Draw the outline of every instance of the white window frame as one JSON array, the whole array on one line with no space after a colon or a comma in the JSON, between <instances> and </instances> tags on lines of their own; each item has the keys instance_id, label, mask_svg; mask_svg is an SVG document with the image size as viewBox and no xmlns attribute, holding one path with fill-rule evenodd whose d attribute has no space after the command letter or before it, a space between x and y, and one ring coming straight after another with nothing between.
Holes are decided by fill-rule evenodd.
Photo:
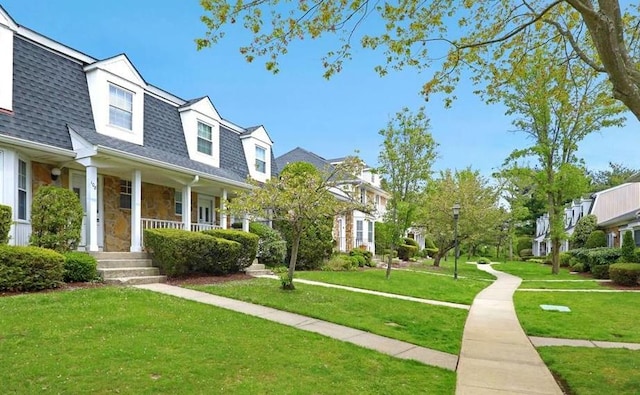
<instances>
[{"instance_id":1,"label":"white window frame","mask_svg":"<svg viewBox=\"0 0 640 395\"><path fill-rule=\"evenodd\" d=\"M364 229L363 220L356 220L356 242L364 243Z\"/></svg>"},{"instance_id":2,"label":"white window frame","mask_svg":"<svg viewBox=\"0 0 640 395\"><path fill-rule=\"evenodd\" d=\"M213 154L213 127L206 123L198 120L197 125L197 137L196 146L197 152L205 155L212 156ZM209 148L209 152L203 152L200 147L200 141L208 143ZM208 128L209 136L201 136L201 126Z\"/></svg>"},{"instance_id":3,"label":"white window frame","mask_svg":"<svg viewBox=\"0 0 640 395\"><path fill-rule=\"evenodd\" d=\"M21 221L28 221L29 215L29 162L25 159L18 157L16 176L17 177L16 188L16 201L17 205L16 206L17 210L16 214L16 218ZM20 208L20 204L21 196L25 197L24 198L24 213ZM21 164L24 164L24 174L21 174ZM24 185L23 186L21 181L24 181ZM22 176L24 179L22 180Z\"/></svg>"},{"instance_id":4,"label":"white window frame","mask_svg":"<svg viewBox=\"0 0 640 395\"><path fill-rule=\"evenodd\" d=\"M256 171L260 172L258 173L266 174L267 164L266 160L267 154L267 149L256 144L255 149L255 165ZM261 153L261 155L258 154Z\"/></svg>"},{"instance_id":5,"label":"white window frame","mask_svg":"<svg viewBox=\"0 0 640 395\"><path fill-rule=\"evenodd\" d=\"M130 210L132 205L132 184L131 180L120 179L120 209ZM123 198L128 196L128 206L130 207L124 207L122 203L123 202Z\"/></svg>"},{"instance_id":6,"label":"white window frame","mask_svg":"<svg viewBox=\"0 0 640 395\"><path fill-rule=\"evenodd\" d=\"M133 130L133 111L134 93L115 84L109 83L109 125L115 127L131 131ZM113 117L114 114L120 114L124 115L128 114L128 122L127 124L119 122L117 117ZM119 93L123 93L123 97L119 97ZM114 113L111 113L113 109Z\"/></svg>"},{"instance_id":7,"label":"white window frame","mask_svg":"<svg viewBox=\"0 0 640 395\"><path fill-rule=\"evenodd\" d=\"M373 243L374 229L374 222L372 221L367 221L368 226L367 227L367 241L371 243L372 241Z\"/></svg>"},{"instance_id":8,"label":"white window frame","mask_svg":"<svg viewBox=\"0 0 640 395\"><path fill-rule=\"evenodd\" d=\"M183 203L183 199L182 192L177 190L174 190L174 209L175 215L180 216L182 216Z\"/></svg>"}]
</instances>

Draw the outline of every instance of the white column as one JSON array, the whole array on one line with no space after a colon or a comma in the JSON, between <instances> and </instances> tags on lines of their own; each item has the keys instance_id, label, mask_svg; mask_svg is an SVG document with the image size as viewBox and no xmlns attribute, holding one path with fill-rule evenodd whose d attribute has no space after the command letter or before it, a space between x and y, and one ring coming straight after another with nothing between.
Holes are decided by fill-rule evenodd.
<instances>
[{"instance_id":1,"label":"white column","mask_svg":"<svg viewBox=\"0 0 640 395\"><path fill-rule=\"evenodd\" d=\"M97 218L98 206L98 186L97 167L92 165L86 166L86 207L87 215L86 219L87 233L87 241L86 243L88 251L99 251L98 242L98 222Z\"/></svg>"},{"instance_id":2,"label":"white column","mask_svg":"<svg viewBox=\"0 0 640 395\"><path fill-rule=\"evenodd\" d=\"M246 232L249 232L249 219L248 215L245 214L243 218L242 226L242 230Z\"/></svg>"},{"instance_id":3,"label":"white column","mask_svg":"<svg viewBox=\"0 0 640 395\"><path fill-rule=\"evenodd\" d=\"M227 229L228 226L227 221L227 213L225 212L226 206L226 202L228 198L228 193L226 189L222 189L222 195L220 205L220 225L223 229Z\"/></svg>"},{"instance_id":4,"label":"white column","mask_svg":"<svg viewBox=\"0 0 640 395\"><path fill-rule=\"evenodd\" d=\"M185 230L190 231L191 229L191 185L187 185L182 188L182 215L183 225Z\"/></svg>"},{"instance_id":5,"label":"white column","mask_svg":"<svg viewBox=\"0 0 640 395\"><path fill-rule=\"evenodd\" d=\"M130 252L139 252L142 250L141 245L141 235L142 237L141 228L141 170L134 170L132 173L131 210L131 243Z\"/></svg>"}]
</instances>

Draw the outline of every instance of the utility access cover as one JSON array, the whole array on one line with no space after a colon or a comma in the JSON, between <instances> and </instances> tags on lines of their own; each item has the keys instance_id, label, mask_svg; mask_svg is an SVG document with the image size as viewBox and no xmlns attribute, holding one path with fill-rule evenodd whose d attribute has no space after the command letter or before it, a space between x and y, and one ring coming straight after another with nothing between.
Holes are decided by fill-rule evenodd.
<instances>
[{"instance_id":1,"label":"utility access cover","mask_svg":"<svg viewBox=\"0 0 640 395\"><path fill-rule=\"evenodd\" d=\"M547 311L569 312L571 312L570 308L566 306L556 305L549 305L543 304L539 306L544 310Z\"/></svg>"}]
</instances>

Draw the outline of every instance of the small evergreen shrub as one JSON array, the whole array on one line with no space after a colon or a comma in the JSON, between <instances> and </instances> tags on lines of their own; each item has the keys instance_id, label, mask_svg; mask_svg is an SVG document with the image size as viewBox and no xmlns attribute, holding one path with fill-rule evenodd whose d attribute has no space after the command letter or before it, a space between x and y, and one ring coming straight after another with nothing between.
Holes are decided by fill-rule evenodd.
<instances>
[{"instance_id":1,"label":"small evergreen shrub","mask_svg":"<svg viewBox=\"0 0 640 395\"><path fill-rule=\"evenodd\" d=\"M33 247L0 245L0 290L5 291L32 291L59 287L62 282L64 269L64 259L63 255L51 250L38 247Z\"/></svg>"},{"instance_id":2,"label":"small evergreen shrub","mask_svg":"<svg viewBox=\"0 0 640 395\"><path fill-rule=\"evenodd\" d=\"M371 267L374 266L372 258L373 258L373 254L369 251L364 249L358 248L354 248L349 252L349 256L353 257L357 257L356 261L357 261L359 267L367 266ZM364 259L357 258L361 257Z\"/></svg>"},{"instance_id":3,"label":"small evergreen shrub","mask_svg":"<svg viewBox=\"0 0 640 395\"><path fill-rule=\"evenodd\" d=\"M487 264L491 263L491 260L489 258L485 257L480 257L477 261L478 264Z\"/></svg>"},{"instance_id":4,"label":"small evergreen shrub","mask_svg":"<svg viewBox=\"0 0 640 395\"><path fill-rule=\"evenodd\" d=\"M88 282L96 280L98 278L97 267L97 262L95 258L87 253L75 251L71 251L64 254L64 265L63 280L66 282Z\"/></svg>"},{"instance_id":5,"label":"small evergreen shrub","mask_svg":"<svg viewBox=\"0 0 640 395\"><path fill-rule=\"evenodd\" d=\"M627 230L623 235L621 250L621 260L624 262L636 262L636 252L635 254L636 247L632 232Z\"/></svg>"},{"instance_id":6,"label":"small evergreen shrub","mask_svg":"<svg viewBox=\"0 0 640 395\"><path fill-rule=\"evenodd\" d=\"M531 259L533 256L533 250L530 248L524 248L526 249L519 250L519 256L524 260Z\"/></svg>"},{"instance_id":7,"label":"small evergreen shrub","mask_svg":"<svg viewBox=\"0 0 640 395\"><path fill-rule=\"evenodd\" d=\"M415 239L406 237L408 238L403 238L404 242L404 244L414 246L418 249L419 249L419 245L417 241Z\"/></svg>"},{"instance_id":8,"label":"small evergreen shrub","mask_svg":"<svg viewBox=\"0 0 640 395\"><path fill-rule=\"evenodd\" d=\"M627 286L634 286L639 285L640 281L640 263L616 263L609 266L609 275L613 283L620 285Z\"/></svg>"},{"instance_id":9,"label":"small evergreen shrub","mask_svg":"<svg viewBox=\"0 0 640 395\"><path fill-rule=\"evenodd\" d=\"M257 256L259 263L269 266L275 266L282 265L286 257L287 249L286 242L280 234L279 232L262 223L256 222L251 222L249 228L250 232L259 236Z\"/></svg>"},{"instance_id":10,"label":"small evergreen shrub","mask_svg":"<svg viewBox=\"0 0 640 395\"><path fill-rule=\"evenodd\" d=\"M9 236L10 228L12 224L12 210L10 206L0 205L0 245L9 243Z\"/></svg>"},{"instance_id":11,"label":"small evergreen shrub","mask_svg":"<svg viewBox=\"0 0 640 395\"><path fill-rule=\"evenodd\" d=\"M381 222L374 222L375 236L375 251L379 254L386 250L388 250L391 248L392 234L392 225L387 223Z\"/></svg>"},{"instance_id":12,"label":"small evergreen shrub","mask_svg":"<svg viewBox=\"0 0 640 395\"><path fill-rule=\"evenodd\" d=\"M592 248L607 247L607 241L605 232L601 230L594 230L589 236L585 244L585 248Z\"/></svg>"},{"instance_id":13,"label":"small evergreen shrub","mask_svg":"<svg viewBox=\"0 0 640 395\"><path fill-rule=\"evenodd\" d=\"M358 268L357 260L355 257L343 254L337 254L332 257L320 268L324 271L349 271L354 270Z\"/></svg>"},{"instance_id":14,"label":"small evergreen shrub","mask_svg":"<svg viewBox=\"0 0 640 395\"><path fill-rule=\"evenodd\" d=\"M585 266L582 262L578 262L571 266L571 271L580 273L585 272Z\"/></svg>"},{"instance_id":15,"label":"small evergreen shrub","mask_svg":"<svg viewBox=\"0 0 640 395\"><path fill-rule=\"evenodd\" d=\"M580 248L584 248L589 237L592 232L596 229L597 223L597 217L592 214L583 217L579 219L575 227L572 235L570 241L572 249Z\"/></svg>"},{"instance_id":16,"label":"small evergreen shrub","mask_svg":"<svg viewBox=\"0 0 640 395\"><path fill-rule=\"evenodd\" d=\"M54 186L41 186L34 195L32 204L31 217L32 232L30 238L30 245L51 249L61 253L76 249L81 239L81 227L84 214L82 206L77 195L71 190Z\"/></svg>"},{"instance_id":17,"label":"small evergreen shrub","mask_svg":"<svg viewBox=\"0 0 640 395\"><path fill-rule=\"evenodd\" d=\"M570 265L570 261L572 257L568 252L561 252L559 255L559 261L560 267L569 267Z\"/></svg>"},{"instance_id":18,"label":"small evergreen shrub","mask_svg":"<svg viewBox=\"0 0 640 395\"><path fill-rule=\"evenodd\" d=\"M238 259L238 267L240 271L250 266L253 262L257 254L259 237L254 234L237 230L221 229L203 230L204 234L218 238L234 241L240 243L242 247L240 256Z\"/></svg>"},{"instance_id":19,"label":"small evergreen shrub","mask_svg":"<svg viewBox=\"0 0 640 395\"><path fill-rule=\"evenodd\" d=\"M519 253L524 250L532 250L532 239L528 237L521 237L517 239L515 251L518 251ZM527 256L533 255L532 254L532 253L527 254ZM522 257L522 255L519 256Z\"/></svg>"},{"instance_id":20,"label":"small evergreen shrub","mask_svg":"<svg viewBox=\"0 0 640 395\"><path fill-rule=\"evenodd\" d=\"M600 247L591 249L584 248L572 250L570 252L575 260L576 260L584 265L585 271L589 271L592 266L602 265L614 263L621 257L621 248Z\"/></svg>"},{"instance_id":21,"label":"small evergreen shrub","mask_svg":"<svg viewBox=\"0 0 640 395\"><path fill-rule=\"evenodd\" d=\"M594 278L599 279L609 279L609 267L608 263L603 265L599 265L593 266L590 269L592 274Z\"/></svg>"},{"instance_id":22,"label":"small evergreen shrub","mask_svg":"<svg viewBox=\"0 0 640 395\"><path fill-rule=\"evenodd\" d=\"M411 245L407 244L403 244L403 245L398 246L397 253L399 258L404 261L408 261L413 257L414 257L418 250L418 247Z\"/></svg>"},{"instance_id":23,"label":"small evergreen shrub","mask_svg":"<svg viewBox=\"0 0 640 395\"><path fill-rule=\"evenodd\" d=\"M240 268L238 262L242 252L242 247L240 243L230 240L221 239L202 233L176 229L145 229L145 244L151 253L154 262L167 276L172 277L193 273L208 273L218 275L238 272Z\"/></svg>"}]
</instances>

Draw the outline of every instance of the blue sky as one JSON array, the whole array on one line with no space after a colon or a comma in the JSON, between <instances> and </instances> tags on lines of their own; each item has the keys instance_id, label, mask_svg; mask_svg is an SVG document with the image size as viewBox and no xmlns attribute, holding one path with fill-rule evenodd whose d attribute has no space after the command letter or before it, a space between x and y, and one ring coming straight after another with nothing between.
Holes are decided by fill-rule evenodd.
<instances>
[{"instance_id":1,"label":"blue sky","mask_svg":"<svg viewBox=\"0 0 640 395\"><path fill-rule=\"evenodd\" d=\"M293 46L288 55L281 60L281 71L277 76L266 71L260 59L251 64L246 63L238 51L239 46L246 43L247 35L228 33L223 42L211 49L196 51L194 39L203 35L205 29L199 18L203 12L197 0L123 0L100 1L0 0L1 4L17 23L99 59L126 53L146 81L185 99L208 95L223 117L242 126L264 125L275 143L274 149L277 156L299 145L327 158L340 157L358 150L361 158L375 166L381 141L378 131L385 127L390 117L405 106L415 110L424 104L431 120L432 134L439 145L435 170L471 166L487 175L499 167L510 152L528 144L523 134L510 132L513 128L499 105L487 106L471 93L473 87L463 81L457 90L458 99L449 110L437 98L427 102L419 95L420 88L430 75L428 71L405 70L380 77L373 70L381 56L371 51L357 50L352 61L346 63L343 71L328 81L323 78L320 58L331 44L329 40L316 41L306 40ZM590 169L604 169L611 160L636 169L640 168L640 132L638 121L630 114L626 127L593 134L582 143L579 153Z\"/></svg>"}]
</instances>

